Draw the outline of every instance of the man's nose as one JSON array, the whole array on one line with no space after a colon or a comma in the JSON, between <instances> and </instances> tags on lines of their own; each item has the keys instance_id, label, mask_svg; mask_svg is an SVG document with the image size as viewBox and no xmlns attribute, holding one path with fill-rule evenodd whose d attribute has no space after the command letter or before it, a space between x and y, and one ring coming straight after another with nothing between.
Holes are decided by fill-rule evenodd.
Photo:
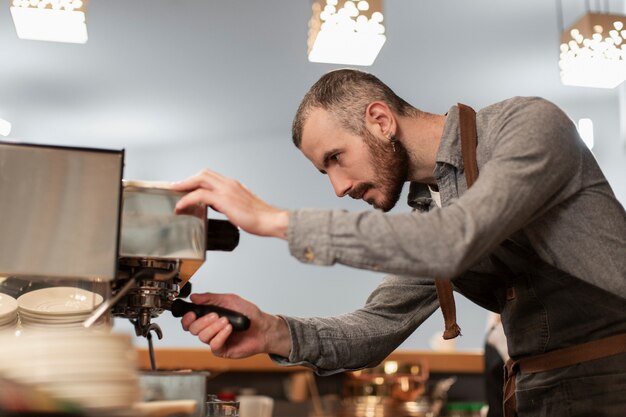
<instances>
[{"instance_id":1,"label":"man's nose","mask_svg":"<svg viewBox=\"0 0 626 417\"><path fill-rule=\"evenodd\" d=\"M352 186L352 182L346 178L343 177L336 173L332 174L329 173L329 178L335 193L339 197L344 197L351 190Z\"/></svg>"}]
</instances>

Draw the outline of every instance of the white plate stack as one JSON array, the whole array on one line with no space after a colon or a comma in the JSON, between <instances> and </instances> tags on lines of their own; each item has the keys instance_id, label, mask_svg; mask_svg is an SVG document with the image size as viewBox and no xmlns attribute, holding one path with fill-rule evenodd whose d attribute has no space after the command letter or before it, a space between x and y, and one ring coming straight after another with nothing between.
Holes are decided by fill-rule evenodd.
<instances>
[{"instance_id":1,"label":"white plate stack","mask_svg":"<svg viewBox=\"0 0 626 417\"><path fill-rule=\"evenodd\" d=\"M8 330L9 331L14 330L16 326L18 319L18 304L16 299L6 294L0 293L0 332Z\"/></svg>"},{"instance_id":2,"label":"white plate stack","mask_svg":"<svg viewBox=\"0 0 626 417\"><path fill-rule=\"evenodd\" d=\"M34 330L52 331L82 329L82 324L99 304L103 301L103 297L99 294L76 287L50 287L29 292L18 297L17 302L21 328L27 332ZM102 323L97 323L95 327L102 326Z\"/></svg>"},{"instance_id":3,"label":"white plate stack","mask_svg":"<svg viewBox=\"0 0 626 417\"><path fill-rule=\"evenodd\" d=\"M7 334L0 336L0 376L19 383L34 387L56 398L76 403L85 409L99 412L104 411L127 410L141 398L140 386L137 370L137 357L129 335L124 334L77 331L42 333L34 331L11 337Z\"/></svg>"}]
</instances>

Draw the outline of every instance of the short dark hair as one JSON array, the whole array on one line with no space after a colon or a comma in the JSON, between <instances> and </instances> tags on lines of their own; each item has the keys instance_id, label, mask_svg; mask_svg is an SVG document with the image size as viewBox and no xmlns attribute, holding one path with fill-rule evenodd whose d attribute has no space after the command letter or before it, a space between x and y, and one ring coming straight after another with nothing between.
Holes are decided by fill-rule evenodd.
<instances>
[{"instance_id":1,"label":"short dark hair","mask_svg":"<svg viewBox=\"0 0 626 417\"><path fill-rule=\"evenodd\" d=\"M296 113L292 126L292 136L293 142L299 149L301 144L303 126L311 111L315 108L321 108L331 112L342 126L356 134L362 134L365 128L365 110L372 101L383 101L395 112L403 117L420 112L398 96L385 84L372 74L353 69L340 69L325 74L311 87L304 97Z\"/></svg>"}]
</instances>

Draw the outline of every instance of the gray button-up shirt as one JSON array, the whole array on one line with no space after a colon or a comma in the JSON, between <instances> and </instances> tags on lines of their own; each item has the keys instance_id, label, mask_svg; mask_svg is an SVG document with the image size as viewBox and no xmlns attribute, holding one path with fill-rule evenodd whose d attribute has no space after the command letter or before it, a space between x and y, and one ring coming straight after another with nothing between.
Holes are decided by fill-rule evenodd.
<instances>
[{"instance_id":1,"label":"gray button-up shirt","mask_svg":"<svg viewBox=\"0 0 626 417\"><path fill-rule=\"evenodd\" d=\"M494 262L492 255L505 240L511 240L541 263L562 272L571 280L617 297L617 304L626 303L626 215L590 152L580 139L573 122L559 109L544 99L516 97L490 106L477 113L477 157L479 177L471 189L467 191L460 145L458 108L454 106L449 110L438 152L435 176L442 200L442 209L434 209L425 184L412 183L408 201L416 210L411 213L387 214L374 210L356 213L337 210L296 210L291 212L288 236L290 253L301 261L321 265L341 264L391 273L371 295L362 309L342 316L327 318L306 318L284 317L289 327L293 346L289 358L274 358L277 362L309 365L321 374L371 366L381 361L420 325L438 306L433 277L455 277L455 288L485 308L500 312L505 308L500 293L508 284L500 262ZM554 348L573 340L542 342L542 348ZM538 353L528 346L517 348L519 354Z\"/></svg>"}]
</instances>

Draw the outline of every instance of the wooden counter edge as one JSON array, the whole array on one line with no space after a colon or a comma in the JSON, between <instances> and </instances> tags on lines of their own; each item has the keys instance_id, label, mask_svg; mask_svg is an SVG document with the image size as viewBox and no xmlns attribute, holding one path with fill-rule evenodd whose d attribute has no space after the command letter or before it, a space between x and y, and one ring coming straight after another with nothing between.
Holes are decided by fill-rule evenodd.
<instances>
[{"instance_id":1,"label":"wooden counter edge","mask_svg":"<svg viewBox=\"0 0 626 417\"><path fill-rule=\"evenodd\" d=\"M158 369L165 370L183 369L198 370L207 370L218 372L287 372L307 370L307 368L300 366L280 366L271 361L267 355L257 355L242 359L226 359L215 357L208 349L196 348L162 348L155 350L156 361ZM402 361L426 360L431 373L480 373L484 372L483 355L482 351L454 352L410 351L398 351L391 354L387 359ZM150 363L147 349L138 347L139 368L144 369L150 369Z\"/></svg>"}]
</instances>

